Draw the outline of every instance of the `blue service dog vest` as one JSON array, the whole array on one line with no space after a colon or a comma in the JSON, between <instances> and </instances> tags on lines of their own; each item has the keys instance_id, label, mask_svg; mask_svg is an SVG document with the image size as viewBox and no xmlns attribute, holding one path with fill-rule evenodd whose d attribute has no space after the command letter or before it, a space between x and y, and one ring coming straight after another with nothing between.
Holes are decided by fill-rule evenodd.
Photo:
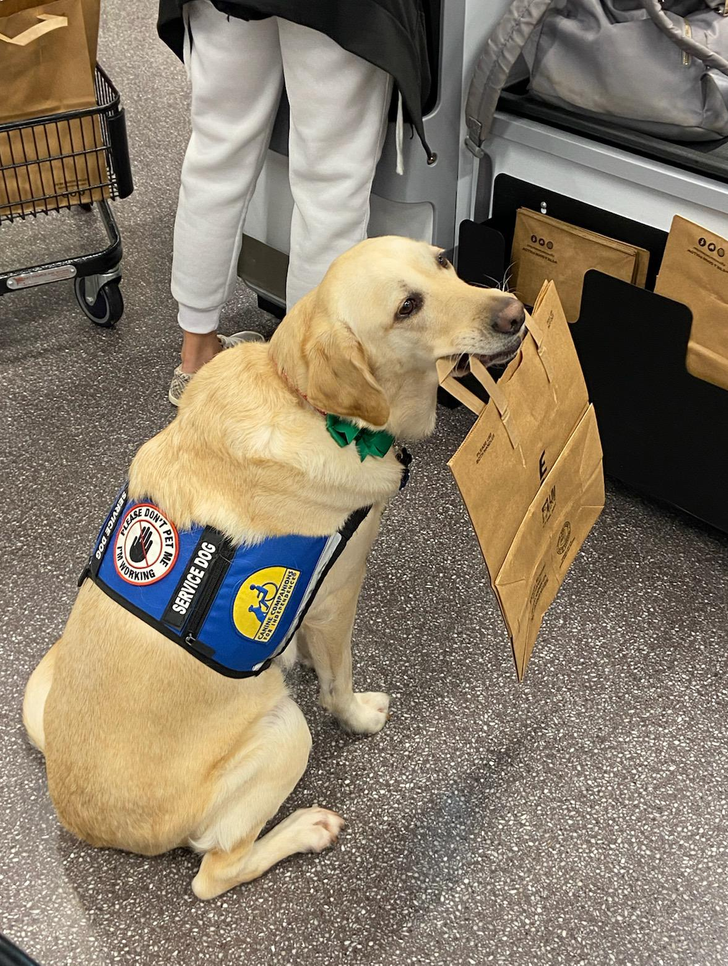
<instances>
[{"instance_id":1,"label":"blue service dog vest","mask_svg":"<svg viewBox=\"0 0 728 966\"><path fill-rule=\"evenodd\" d=\"M130 501L125 486L120 492L99 533L88 564L78 583L90 578L107 595L208 666L228 677L241 678L260 674L290 642L325 577L370 509L357 510L338 532L328 537L287 536L267 538L257 545L234 547L223 534L211 527L196 526L187 531L178 530L158 506L144 500Z\"/></svg>"}]
</instances>

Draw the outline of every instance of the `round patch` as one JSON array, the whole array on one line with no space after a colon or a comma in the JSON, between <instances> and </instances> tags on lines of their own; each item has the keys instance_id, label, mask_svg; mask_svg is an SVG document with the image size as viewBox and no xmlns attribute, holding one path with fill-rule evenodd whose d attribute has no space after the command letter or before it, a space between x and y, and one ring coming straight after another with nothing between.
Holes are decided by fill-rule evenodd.
<instances>
[{"instance_id":1,"label":"round patch","mask_svg":"<svg viewBox=\"0 0 728 966\"><path fill-rule=\"evenodd\" d=\"M274 634L292 596L300 575L300 571L283 566L275 566L260 570L251 575L240 587L233 602L233 623L240 634L249 639L266 643Z\"/></svg>"},{"instance_id":2,"label":"round patch","mask_svg":"<svg viewBox=\"0 0 728 966\"><path fill-rule=\"evenodd\" d=\"M143 503L132 506L124 518L117 534L114 547L114 562L118 575L128 583L140 586L150 585L161 579L174 567L179 551L179 540L176 528L158 508L150 504Z\"/></svg>"}]
</instances>

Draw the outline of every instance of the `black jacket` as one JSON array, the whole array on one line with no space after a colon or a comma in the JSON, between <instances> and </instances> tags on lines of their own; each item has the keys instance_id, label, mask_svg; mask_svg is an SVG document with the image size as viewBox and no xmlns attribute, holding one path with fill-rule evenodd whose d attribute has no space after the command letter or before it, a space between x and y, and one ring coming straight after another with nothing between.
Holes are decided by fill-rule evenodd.
<instances>
[{"instance_id":1,"label":"black jacket","mask_svg":"<svg viewBox=\"0 0 728 966\"><path fill-rule=\"evenodd\" d=\"M434 42L428 31L423 5L428 0L212 0L215 7L228 15L248 20L276 16L325 33L341 46L392 75L402 96L407 116L415 128L429 157L431 153L424 134L423 116L431 85L428 47L432 49ZM181 58L183 50L184 29L181 10L186 0L160 0L158 30L161 39Z\"/></svg>"}]
</instances>

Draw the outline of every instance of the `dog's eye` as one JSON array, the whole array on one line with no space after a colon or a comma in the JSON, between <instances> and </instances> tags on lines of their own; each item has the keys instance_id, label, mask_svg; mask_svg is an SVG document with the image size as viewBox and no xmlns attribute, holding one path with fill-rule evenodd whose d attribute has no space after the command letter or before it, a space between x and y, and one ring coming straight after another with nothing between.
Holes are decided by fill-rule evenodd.
<instances>
[{"instance_id":1,"label":"dog's eye","mask_svg":"<svg viewBox=\"0 0 728 966\"><path fill-rule=\"evenodd\" d=\"M410 317L418 312L422 309L424 303L424 299L421 293L415 292L411 292L403 301L397 310L395 317L395 321Z\"/></svg>"},{"instance_id":2,"label":"dog's eye","mask_svg":"<svg viewBox=\"0 0 728 966\"><path fill-rule=\"evenodd\" d=\"M439 252L437 256L437 261L440 266L446 268L450 268L450 263L448 259L443 252Z\"/></svg>"},{"instance_id":3,"label":"dog's eye","mask_svg":"<svg viewBox=\"0 0 728 966\"><path fill-rule=\"evenodd\" d=\"M407 298L401 305L398 311L398 315L401 317L406 317L411 315L417 307L417 301L413 298Z\"/></svg>"}]
</instances>

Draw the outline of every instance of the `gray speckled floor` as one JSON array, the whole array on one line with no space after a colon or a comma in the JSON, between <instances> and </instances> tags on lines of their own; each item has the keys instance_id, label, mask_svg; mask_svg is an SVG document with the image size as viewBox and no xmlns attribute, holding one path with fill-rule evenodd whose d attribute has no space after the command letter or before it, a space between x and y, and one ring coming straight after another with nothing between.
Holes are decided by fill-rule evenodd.
<instances>
[{"instance_id":1,"label":"gray speckled floor","mask_svg":"<svg viewBox=\"0 0 728 966\"><path fill-rule=\"evenodd\" d=\"M116 332L96 331L79 316L70 286L54 286L6 298L0 304L2 581L0 928L46 966L179 963L302 966L437 964L716 966L728 962L728 687L726 683L728 540L611 485L606 510L548 616L524 685L517 685L506 639L475 542L445 462L471 419L465 412L442 412L436 437L418 448L413 483L392 508L372 558L356 632L357 681L361 687L390 690L394 697L392 721L381 735L367 741L348 738L316 707L313 680L301 671L292 682L315 736L311 765L285 809L318 802L339 810L350 823L338 847L324 856L297 856L254 883L204 905L188 889L198 860L184 851L153 859L89 849L59 829L47 796L42 759L27 746L20 724L20 699L26 677L63 626L90 541L134 450L171 417L164 393L179 343L167 286L177 173L186 135L184 74L154 39L152 5L107 0L102 55L126 100L138 189L118 210L125 241L125 319ZM53 249L91 248L92 217L80 213L0 230L0 264L26 264ZM225 316L225 330L252 327L268 333L271 324L243 291Z\"/></svg>"}]
</instances>

